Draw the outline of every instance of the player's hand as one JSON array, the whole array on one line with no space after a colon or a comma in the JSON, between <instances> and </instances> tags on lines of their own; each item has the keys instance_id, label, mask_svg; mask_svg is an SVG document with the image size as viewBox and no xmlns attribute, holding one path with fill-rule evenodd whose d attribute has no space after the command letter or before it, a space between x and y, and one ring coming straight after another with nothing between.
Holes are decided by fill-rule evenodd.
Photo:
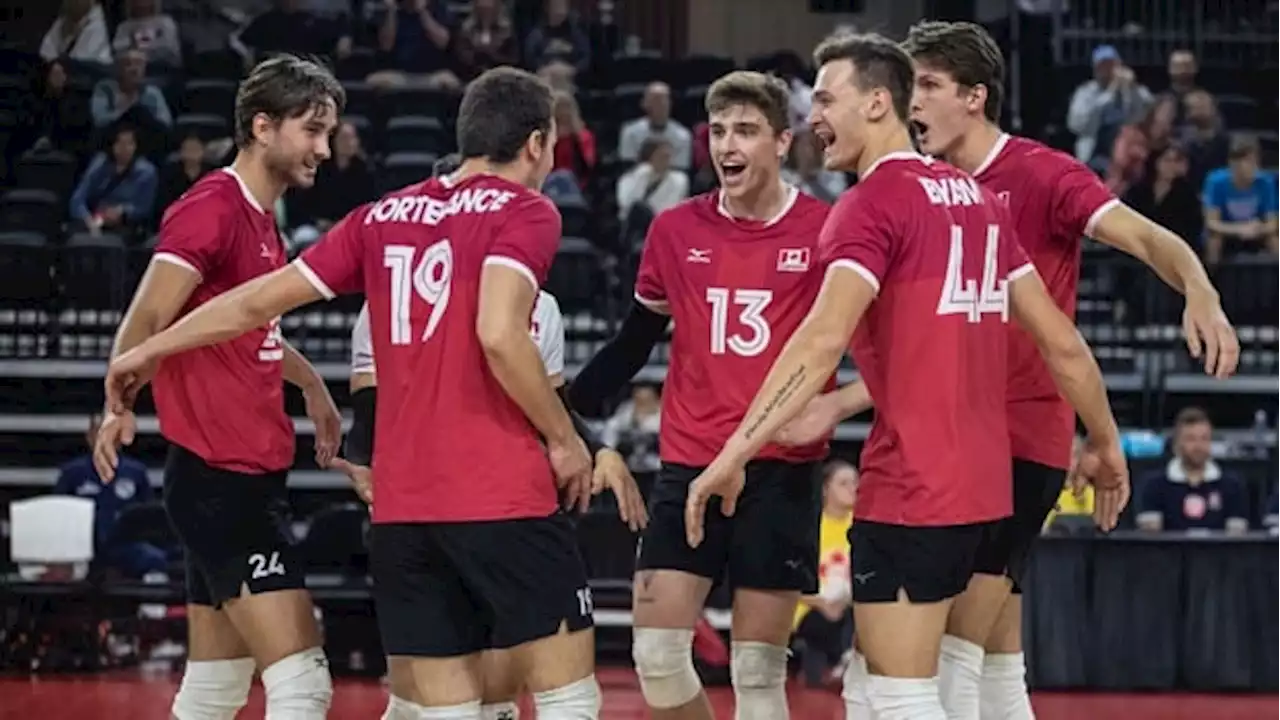
<instances>
[{"instance_id":1,"label":"player's hand","mask_svg":"<svg viewBox=\"0 0 1280 720\"><path fill-rule=\"evenodd\" d=\"M839 408L836 402L834 393L824 393L816 396L808 402L804 409L775 433L773 441L781 445L794 446L810 445L823 439L839 421Z\"/></svg>"},{"instance_id":2,"label":"player's hand","mask_svg":"<svg viewBox=\"0 0 1280 720\"><path fill-rule=\"evenodd\" d=\"M1183 329L1191 356L1198 360L1203 360L1206 374L1222 379L1232 375L1237 367L1240 354L1239 342L1233 327L1227 318L1216 295L1188 294L1183 316Z\"/></svg>"},{"instance_id":3,"label":"player's hand","mask_svg":"<svg viewBox=\"0 0 1280 720\"><path fill-rule=\"evenodd\" d=\"M372 473L369 467L353 463L341 457L332 457L327 464L322 466L330 469L337 470L347 475L355 491L362 501L371 506L374 498Z\"/></svg>"},{"instance_id":4,"label":"player's hand","mask_svg":"<svg viewBox=\"0 0 1280 720\"><path fill-rule=\"evenodd\" d=\"M634 532L638 532L648 525L648 516L644 499L622 455L612 448L603 448L597 452L592 480L591 493L593 497L607 488L613 492L617 501L620 518Z\"/></svg>"},{"instance_id":5,"label":"player's hand","mask_svg":"<svg viewBox=\"0 0 1280 720\"><path fill-rule=\"evenodd\" d=\"M1110 531L1116 527L1120 515L1127 505L1131 491L1128 467L1119 443L1114 441L1099 443L1088 440L1072 472L1079 477L1070 479L1073 485L1079 482L1080 475L1095 487L1094 522L1104 531Z\"/></svg>"},{"instance_id":6,"label":"player's hand","mask_svg":"<svg viewBox=\"0 0 1280 720\"><path fill-rule=\"evenodd\" d=\"M575 432L567 442L555 443L548 443L547 450L549 459L556 477L557 486L562 492L562 502L566 510L577 508L584 513L589 506L592 486L592 465L591 458L582 439Z\"/></svg>"},{"instance_id":7,"label":"player's hand","mask_svg":"<svg viewBox=\"0 0 1280 720\"><path fill-rule=\"evenodd\" d=\"M142 352L140 348L135 348L118 356L110 363L104 383L107 412L120 414L131 410L139 392L154 374L156 364Z\"/></svg>"},{"instance_id":8,"label":"player's hand","mask_svg":"<svg viewBox=\"0 0 1280 720\"><path fill-rule=\"evenodd\" d=\"M306 413L315 425L315 458L318 466L325 467L336 457L341 442L342 432L342 421L341 416L327 388L322 382L303 391Z\"/></svg>"},{"instance_id":9,"label":"player's hand","mask_svg":"<svg viewBox=\"0 0 1280 720\"><path fill-rule=\"evenodd\" d=\"M720 512L726 516L732 516L735 512L737 500L745 484L745 470L742 466L733 467L717 460L705 469L690 485L685 510L686 539L690 547L697 548L703 540L705 519L711 497L721 497Z\"/></svg>"},{"instance_id":10,"label":"player's hand","mask_svg":"<svg viewBox=\"0 0 1280 720\"><path fill-rule=\"evenodd\" d=\"M118 452L122 445L131 445L136 437L136 417L130 409L117 413L107 410L103 415L93 447L93 464L101 480L105 483L112 482L119 462Z\"/></svg>"}]
</instances>

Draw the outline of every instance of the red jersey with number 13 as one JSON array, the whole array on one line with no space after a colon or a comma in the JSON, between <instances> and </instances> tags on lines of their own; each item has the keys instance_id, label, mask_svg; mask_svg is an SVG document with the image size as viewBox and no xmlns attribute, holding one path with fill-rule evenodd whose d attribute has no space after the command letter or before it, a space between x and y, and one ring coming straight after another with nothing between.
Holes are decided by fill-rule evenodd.
<instances>
[{"instance_id":1,"label":"red jersey with number 13","mask_svg":"<svg viewBox=\"0 0 1280 720\"><path fill-rule=\"evenodd\" d=\"M535 293L544 280L560 243L561 221L557 210L546 198L518 184L493 175L479 174L456 181L444 177L405 187L351 213L294 263L324 296L365 292L379 385L373 465L374 490L373 522L466 522L550 516L557 509L557 491L541 437L490 371L477 335L480 281L484 265L501 265L522 273Z\"/></svg>"},{"instance_id":2,"label":"red jersey with number 13","mask_svg":"<svg viewBox=\"0 0 1280 720\"><path fill-rule=\"evenodd\" d=\"M188 450L212 466L242 473L258 474L289 469L294 459L294 428L284 409L281 335L278 318L267 325L221 343L176 354L162 360L152 385L161 433L170 442ZM178 265L198 274L200 281L178 316L184 315L215 297L285 264L285 251L272 214L262 208L230 167L207 173L164 213L154 260Z\"/></svg>"},{"instance_id":3,"label":"red jersey with number 13","mask_svg":"<svg viewBox=\"0 0 1280 720\"><path fill-rule=\"evenodd\" d=\"M996 520L1012 512L1011 470L1006 412L1009 281L1034 270L1018 244L1006 206L971 177L946 164L911 153L892 153L871 166L835 206L821 236L821 259L825 269L845 268L857 272L878 291L853 336L850 350L877 408L872 429L861 455L861 479L854 516L861 520L911 526L959 525Z\"/></svg>"},{"instance_id":4,"label":"red jersey with number 13","mask_svg":"<svg viewBox=\"0 0 1280 720\"><path fill-rule=\"evenodd\" d=\"M1093 171L1072 157L1033 140L1003 134L973 176L1008 203L1020 240L1059 308L1070 318L1075 318L1082 238L1091 234L1099 218L1119 202ZM1068 468L1075 429L1075 411L1060 393L1032 337L1016 326L1010 344L1009 417L1012 456L1059 468Z\"/></svg>"},{"instance_id":5,"label":"red jersey with number 13","mask_svg":"<svg viewBox=\"0 0 1280 720\"><path fill-rule=\"evenodd\" d=\"M830 207L790 187L787 204L776 218L767 222L740 220L729 215L717 191L694 197L658 215L649 229L636 282L636 299L651 309L673 317L674 327L669 368L664 390L659 444L662 461L700 467L710 464L741 421L781 349L807 315L822 281L815 259L816 241ZM757 457L804 462L825 458L825 442L795 449L768 444Z\"/></svg>"}]
</instances>

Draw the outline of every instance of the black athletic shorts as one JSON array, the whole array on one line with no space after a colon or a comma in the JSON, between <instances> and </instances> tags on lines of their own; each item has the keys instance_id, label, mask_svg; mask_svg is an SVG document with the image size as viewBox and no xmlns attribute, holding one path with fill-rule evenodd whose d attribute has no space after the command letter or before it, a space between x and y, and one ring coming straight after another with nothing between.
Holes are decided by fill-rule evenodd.
<instances>
[{"instance_id":1,"label":"black athletic shorts","mask_svg":"<svg viewBox=\"0 0 1280 720\"><path fill-rule=\"evenodd\" d=\"M769 590L791 590L813 595L818 589L819 524L822 504L820 475L816 463L794 463L777 460L755 460L746 465L746 482L732 518L722 515L719 498L711 498L705 520L703 541L696 550L687 544L684 516L689 484L701 473L701 468L669 463L663 465L651 493L649 505L650 522L641 537L636 570L663 569L678 570L719 581L726 573L730 587Z\"/></svg>"},{"instance_id":2,"label":"black athletic shorts","mask_svg":"<svg viewBox=\"0 0 1280 720\"><path fill-rule=\"evenodd\" d=\"M1064 486L1067 471L1030 461L1014 458L1012 469L1014 514L1000 522L983 542L975 564L975 572L992 575L1006 574L1013 582L1013 592L1021 593L1020 585L1032 545L1040 535L1046 519L1054 508Z\"/></svg>"},{"instance_id":3,"label":"black athletic shorts","mask_svg":"<svg viewBox=\"0 0 1280 720\"><path fill-rule=\"evenodd\" d=\"M425 657L457 657L491 649L509 648L556 634L563 623L572 632L593 626L593 604L575 527L568 516L558 513L549 517L479 522L439 523L383 523L370 526L370 565L376 614L385 653L392 656Z\"/></svg>"},{"instance_id":4,"label":"black athletic shorts","mask_svg":"<svg viewBox=\"0 0 1280 720\"><path fill-rule=\"evenodd\" d=\"M852 598L855 603L896 602L900 588L915 603L939 602L956 596L964 591L973 572L979 548L1000 521L950 526L908 526L857 520L856 515L848 534L851 547Z\"/></svg>"},{"instance_id":5,"label":"black athletic shorts","mask_svg":"<svg viewBox=\"0 0 1280 720\"><path fill-rule=\"evenodd\" d=\"M182 544L186 560L186 590L188 603L218 607L227 600L239 596L244 585L252 593L305 588L305 567L288 527L289 511L286 487L287 471L256 475L215 468L184 448L174 445L169 450L164 473L164 502L171 524Z\"/></svg>"}]
</instances>

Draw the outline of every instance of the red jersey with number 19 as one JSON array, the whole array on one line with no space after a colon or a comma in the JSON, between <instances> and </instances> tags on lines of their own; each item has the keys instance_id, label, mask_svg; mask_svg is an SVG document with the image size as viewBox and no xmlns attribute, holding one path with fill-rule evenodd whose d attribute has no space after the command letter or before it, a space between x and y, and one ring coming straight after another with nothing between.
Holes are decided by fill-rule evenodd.
<instances>
[{"instance_id":1,"label":"red jersey with number 19","mask_svg":"<svg viewBox=\"0 0 1280 720\"><path fill-rule=\"evenodd\" d=\"M540 194L497 176L480 174L455 181L446 177L411 185L352 212L294 263L324 296L365 292L380 389L373 463L375 523L485 521L549 516L557 509L557 490L541 437L490 371L476 333L481 272L486 265L502 265L524 274L535 291L543 283L560 243L561 222L556 208Z\"/></svg>"},{"instance_id":2,"label":"red jersey with number 19","mask_svg":"<svg viewBox=\"0 0 1280 720\"><path fill-rule=\"evenodd\" d=\"M172 355L161 362L151 385L162 435L170 442L188 450L212 466L241 473L258 474L289 469L294 459L294 428L284 410L282 363L282 338L278 318L265 326L218 344ZM230 167L206 174L164 213L154 260L178 265L199 275L199 283L179 314L184 315L215 297L257 277L284 266L285 251L272 214L262 208Z\"/></svg>"},{"instance_id":3,"label":"red jersey with number 19","mask_svg":"<svg viewBox=\"0 0 1280 720\"><path fill-rule=\"evenodd\" d=\"M778 217L768 222L740 220L729 215L717 191L697 196L659 214L649 228L636 283L636 299L650 309L673 317L674 327L669 370L665 385L659 443L662 461L700 467L710 464L742 419L786 341L806 317L821 283L814 256L818 236L830 207L790 187L787 203ZM795 449L768 444L757 457L804 462L825 458L825 442Z\"/></svg>"},{"instance_id":4,"label":"red jersey with number 19","mask_svg":"<svg viewBox=\"0 0 1280 720\"><path fill-rule=\"evenodd\" d=\"M982 186L991 190L1008 203L1021 242L1059 308L1069 317L1075 318L1082 238L1090 234L1103 213L1120 203L1093 171L1070 156L1029 139L1002 134L989 155L973 174ZM1075 429L1075 411L1060 393L1031 335L1015 327L1010 345L1009 416L1012 456L1058 468L1068 468Z\"/></svg>"},{"instance_id":5,"label":"red jersey with number 19","mask_svg":"<svg viewBox=\"0 0 1280 720\"><path fill-rule=\"evenodd\" d=\"M835 206L821 236L820 258L827 273L839 267L855 271L876 289L877 295L855 331L850 350L877 408L873 426L861 456L861 481L854 515L861 520L911 526L959 525L996 520L1012 512L1011 475L1006 411L1009 281L1034 270L1016 240L1007 208L962 171L912 153L892 153L873 164Z\"/></svg>"}]
</instances>

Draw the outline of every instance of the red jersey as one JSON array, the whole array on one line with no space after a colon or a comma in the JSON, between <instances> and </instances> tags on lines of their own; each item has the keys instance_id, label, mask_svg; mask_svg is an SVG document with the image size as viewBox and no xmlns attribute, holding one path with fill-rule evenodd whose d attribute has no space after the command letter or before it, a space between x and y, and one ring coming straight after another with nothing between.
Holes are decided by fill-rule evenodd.
<instances>
[{"instance_id":1,"label":"red jersey","mask_svg":"<svg viewBox=\"0 0 1280 720\"><path fill-rule=\"evenodd\" d=\"M549 516L557 510L557 490L542 439L492 374L476 334L481 271L489 263L520 271L535 290L543 282L560 244L561 221L557 210L546 198L520 185L492 175L474 175L455 182L448 178L433 179L398 190L349 214L294 263L324 296L365 292L379 386L373 466L377 501L372 508L374 523L480 521Z\"/></svg>"},{"instance_id":2,"label":"red jersey","mask_svg":"<svg viewBox=\"0 0 1280 720\"><path fill-rule=\"evenodd\" d=\"M724 207L718 191L697 196L657 215L648 232L636 281L636 299L650 309L673 316L674 326L670 363L663 394L659 444L662 461L699 467L709 465L739 424L785 343L807 315L822 282L815 255L818 236L830 207L791 187L787 203L777 217L767 222L734 219ZM765 446L757 457L804 462L823 458L826 452L826 441L805 447Z\"/></svg>"},{"instance_id":3,"label":"red jersey","mask_svg":"<svg viewBox=\"0 0 1280 720\"><path fill-rule=\"evenodd\" d=\"M973 176L1009 204L1019 239L1060 309L1071 318L1075 318L1082 238L1091 234L1098 219L1119 202L1093 171L1070 156L1029 139L1003 134ZM1009 421L1013 456L1058 468L1068 468L1075 429L1075 411L1060 393L1033 339L1023 329L1014 327L1010 348Z\"/></svg>"},{"instance_id":4,"label":"red jersey","mask_svg":"<svg viewBox=\"0 0 1280 720\"><path fill-rule=\"evenodd\" d=\"M874 424L861 454L861 480L854 516L862 520L913 526L969 524L1009 516L1012 506L1006 400L1008 345L1008 281L1033 269L1017 242L1007 208L969 176L948 165L910 153L892 153L873 165L836 205L821 235L820 256L824 268L843 267L856 271L878 291L855 333L849 349L876 405Z\"/></svg>"},{"instance_id":5,"label":"red jersey","mask_svg":"<svg viewBox=\"0 0 1280 720\"><path fill-rule=\"evenodd\" d=\"M162 360L152 385L161 433L167 440L193 453L212 466L243 473L259 474L289 469L294 459L294 428L285 411L282 374L283 340L278 319L223 343L177 353ZM199 283L179 314L184 315L213 298L285 264L285 251L272 213L262 208L230 167L206 174L164 213L154 260L179 265L200 275Z\"/></svg>"}]
</instances>

